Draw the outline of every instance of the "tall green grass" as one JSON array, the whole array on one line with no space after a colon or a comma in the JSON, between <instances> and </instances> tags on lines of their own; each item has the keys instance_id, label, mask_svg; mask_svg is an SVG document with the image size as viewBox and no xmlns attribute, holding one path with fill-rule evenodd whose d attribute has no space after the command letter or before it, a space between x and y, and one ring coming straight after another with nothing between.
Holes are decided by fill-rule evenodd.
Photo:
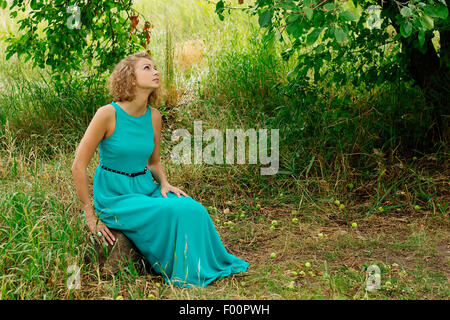
<instances>
[{"instance_id":1,"label":"tall green grass","mask_svg":"<svg viewBox=\"0 0 450 320\"><path fill-rule=\"evenodd\" d=\"M0 236L1 249L0 276L0 299L31 299L38 296L50 299L58 297L60 291L65 289L65 283L60 279L66 279L64 272L70 262L69 257L83 256L86 247L77 245L86 237L85 230L82 226L81 221L78 217L68 217L65 206L56 198L47 197L40 192L28 193L18 192L3 192L0 201L0 219L2 220Z\"/></svg>"},{"instance_id":2,"label":"tall green grass","mask_svg":"<svg viewBox=\"0 0 450 320\"><path fill-rule=\"evenodd\" d=\"M332 80L332 66L324 65L329 71L326 76L313 82L303 79L299 82L287 81L286 76L299 60L299 54L295 54L290 60L284 61L279 54L286 48L286 44L264 35L254 20L248 27L246 33L230 32L225 40L231 46L224 46L209 60L209 74L203 81L203 99L210 99L211 103L231 109L234 118L248 124L280 129L281 163L285 172L297 175L318 175L324 177L343 171L349 167L354 168L356 172L370 172L379 167L380 158L391 163L397 155L401 157L411 157L420 153L429 143L425 139L427 130L432 124L430 109L417 87L412 88L409 83L389 83L373 88L356 88L349 83L338 87ZM435 149L440 160L444 159L449 150L445 143L442 148ZM304 48L298 53L305 54L308 49Z\"/></svg>"}]
</instances>

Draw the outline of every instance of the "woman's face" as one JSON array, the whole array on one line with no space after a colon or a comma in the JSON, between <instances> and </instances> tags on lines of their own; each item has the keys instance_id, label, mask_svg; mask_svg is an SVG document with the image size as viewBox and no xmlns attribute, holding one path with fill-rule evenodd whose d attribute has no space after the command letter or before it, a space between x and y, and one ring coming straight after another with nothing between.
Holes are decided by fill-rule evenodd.
<instances>
[{"instance_id":1,"label":"woman's face","mask_svg":"<svg viewBox=\"0 0 450 320\"><path fill-rule=\"evenodd\" d=\"M150 88L155 89L160 86L159 79L160 81L159 73L153 61L146 58L141 58L136 62L135 69L136 83L136 87L146 89Z\"/></svg>"}]
</instances>

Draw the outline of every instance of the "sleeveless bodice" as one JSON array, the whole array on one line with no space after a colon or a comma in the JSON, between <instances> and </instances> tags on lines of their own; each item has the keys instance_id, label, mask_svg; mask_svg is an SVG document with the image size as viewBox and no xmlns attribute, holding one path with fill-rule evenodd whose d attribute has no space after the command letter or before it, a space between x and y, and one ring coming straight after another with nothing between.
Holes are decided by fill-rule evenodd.
<instances>
[{"instance_id":1,"label":"sleeveless bodice","mask_svg":"<svg viewBox=\"0 0 450 320\"><path fill-rule=\"evenodd\" d=\"M129 173L139 172L144 170L147 165L147 161L152 154L154 147L154 136L151 113L151 109L148 105L146 113L138 117L131 116L116 103L114 101L110 103L114 106L116 113L116 122L113 134L99 143L99 148L100 164L109 168Z\"/></svg>"}]
</instances>

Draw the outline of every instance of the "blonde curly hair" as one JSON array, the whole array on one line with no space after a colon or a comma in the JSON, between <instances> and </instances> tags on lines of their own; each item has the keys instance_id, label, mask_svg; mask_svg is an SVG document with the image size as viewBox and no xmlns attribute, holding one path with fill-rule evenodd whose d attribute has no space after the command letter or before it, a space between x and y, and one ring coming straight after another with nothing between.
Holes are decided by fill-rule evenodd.
<instances>
[{"instance_id":1,"label":"blonde curly hair","mask_svg":"<svg viewBox=\"0 0 450 320\"><path fill-rule=\"evenodd\" d=\"M115 67L109 78L107 83L110 94L112 95L115 101L132 101L135 97L135 85L132 83L136 81L135 68L136 62L141 58L146 58L153 61L152 56L147 52L137 52L122 59ZM161 87L159 87L151 93L148 98L148 105L157 106L159 102L161 93Z\"/></svg>"}]
</instances>

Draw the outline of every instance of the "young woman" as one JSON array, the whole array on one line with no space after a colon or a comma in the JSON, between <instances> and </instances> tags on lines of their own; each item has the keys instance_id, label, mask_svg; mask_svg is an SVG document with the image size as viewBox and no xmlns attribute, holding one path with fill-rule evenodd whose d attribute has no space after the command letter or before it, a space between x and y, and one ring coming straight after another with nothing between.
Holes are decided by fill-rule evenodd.
<instances>
[{"instance_id":1,"label":"young woman","mask_svg":"<svg viewBox=\"0 0 450 320\"><path fill-rule=\"evenodd\" d=\"M226 251L205 207L181 190L168 182L160 161L161 115L158 110L150 106L156 101L160 87L159 73L151 56L144 52L129 55L117 64L109 80L109 90L115 101L99 108L90 123L78 147L72 167L72 171L78 197L83 204L82 208L86 213L86 222L92 232L113 246L115 239L109 228L121 230L137 247L150 263L155 271L163 275L166 283L182 287L200 286L205 287L214 280L226 277L233 273L246 272L250 264ZM95 171L93 185L94 208L90 203L88 180L86 169L98 145L100 161ZM155 184L153 177L159 182Z\"/></svg>"}]
</instances>

